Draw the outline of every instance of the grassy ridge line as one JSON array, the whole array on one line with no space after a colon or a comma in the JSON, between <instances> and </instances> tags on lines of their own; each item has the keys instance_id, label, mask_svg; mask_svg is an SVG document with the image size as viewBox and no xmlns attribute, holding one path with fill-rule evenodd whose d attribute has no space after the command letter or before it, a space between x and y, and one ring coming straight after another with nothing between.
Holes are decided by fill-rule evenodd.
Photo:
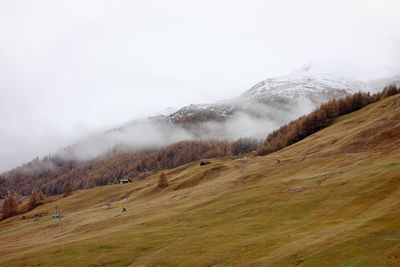
<instances>
[{"instance_id":1,"label":"grassy ridge line","mask_svg":"<svg viewBox=\"0 0 400 267\"><path fill-rule=\"evenodd\" d=\"M169 184L165 189L157 189L158 174L134 184L109 186L80 191L70 196L42 206L31 212L52 212L55 203L60 206L64 215L64 232L60 232L56 221L47 216L38 221L23 221L18 218L12 218L0 223L0 266L54 266L55 261L60 266L125 266L129 263L133 266L205 266L209 265L230 266L235 265L278 266L392 266L398 262L400 233L399 213L400 207L400 165L399 135L400 119L396 96L371 105L289 147L265 157L257 157L238 160L221 159L201 168L196 162L166 172ZM121 214L125 194L130 194L127 214ZM108 199L112 199L112 208L108 211L104 204ZM276 164L275 158L281 159L281 164ZM243 164L246 160L247 167L244 173Z\"/></svg>"}]
</instances>

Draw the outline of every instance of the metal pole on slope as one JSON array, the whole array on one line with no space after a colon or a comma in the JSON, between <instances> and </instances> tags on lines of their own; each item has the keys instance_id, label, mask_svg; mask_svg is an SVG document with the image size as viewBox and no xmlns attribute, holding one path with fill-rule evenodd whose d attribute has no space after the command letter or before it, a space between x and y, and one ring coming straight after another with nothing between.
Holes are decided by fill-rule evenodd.
<instances>
[{"instance_id":1,"label":"metal pole on slope","mask_svg":"<svg viewBox=\"0 0 400 267\"><path fill-rule=\"evenodd\" d=\"M63 225L61 213L60 213L59 217L59 221L60 231L63 232L64 228L63 230Z\"/></svg>"},{"instance_id":2,"label":"metal pole on slope","mask_svg":"<svg viewBox=\"0 0 400 267\"><path fill-rule=\"evenodd\" d=\"M242 167L242 178L244 179L246 177L247 173L248 162L246 161L241 161Z\"/></svg>"},{"instance_id":3,"label":"metal pole on slope","mask_svg":"<svg viewBox=\"0 0 400 267\"><path fill-rule=\"evenodd\" d=\"M128 195L126 195L125 198L125 204L123 205L122 212L127 212L128 197Z\"/></svg>"},{"instance_id":4,"label":"metal pole on slope","mask_svg":"<svg viewBox=\"0 0 400 267\"><path fill-rule=\"evenodd\" d=\"M57 219L58 219L59 226L61 233L63 230L62 216L61 213L58 208L58 205L56 205L55 208L55 212L53 216L54 217Z\"/></svg>"}]
</instances>

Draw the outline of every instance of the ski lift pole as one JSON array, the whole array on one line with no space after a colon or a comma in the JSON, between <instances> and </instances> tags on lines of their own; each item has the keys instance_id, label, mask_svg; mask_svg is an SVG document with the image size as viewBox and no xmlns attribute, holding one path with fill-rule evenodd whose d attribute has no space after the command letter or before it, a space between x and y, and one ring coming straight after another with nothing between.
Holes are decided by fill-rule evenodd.
<instances>
[{"instance_id":1,"label":"ski lift pole","mask_svg":"<svg viewBox=\"0 0 400 267\"><path fill-rule=\"evenodd\" d=\"M246 161L241 161L242 165L242 178L244 179L246 177L247 171L248 162Z\"/></svg>"},{"instance_id":2,"label":"ski lift pole","mask_svg":"<svg viewBox=\"0 0 400 267\"><path fill-rule=\"evenodd\" d=\"M58 205L56 205L55 208L55 214L52 216L55 217L57 219L58 219L59 226L61 233L63 230L63 226L61 213L58 208Z\"/></svg>"},{"instance_id":3,"label":"ski lift pole","mask_svg":"<svg viewBox=\"0 0 400 267\"><path fill-rule=\"evenodd\" d=\"M63 224L61 216L61 213L58 220L59 220L59 224L60 230L62 233L64 229L63 228Z\"/></svg>"}]
</instances>

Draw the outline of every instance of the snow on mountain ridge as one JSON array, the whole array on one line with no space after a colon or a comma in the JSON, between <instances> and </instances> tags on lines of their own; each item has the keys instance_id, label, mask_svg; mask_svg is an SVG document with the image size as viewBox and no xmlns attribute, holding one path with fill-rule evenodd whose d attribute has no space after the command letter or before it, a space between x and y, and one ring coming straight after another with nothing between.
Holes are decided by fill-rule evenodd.
<instances>
[{"instance_id":1,"label":"snow on mountain ridge","mask_svg":"<svg viewBox=\"0 0 400 267\"><path fill-rule=\"evenodd\" d=\"M309 96L313 94L318 93L331 91L333 93L339 91L351 93L356 91L363 90L364 86L363 82L343 77L338 75L312 70L312 66L307 66L290 74L274 78L270 78L260 82L242 94L242 97L249 98L255 98L263 96L277 96L290 97Z\"/></svg>"},{"instance_id":2,"label":"snow on mountain ridge","mask_svg":"<svg viewBox=\"0 0 400 267\"><path fill-rule=\"evenodd\" d=\"M163 121L171 124L178 123L194 123L207 121L207 117L212 121L223 121L229 119L238 111L246 113L250 113L254 116L265 116L253 107L262 105L277 108L283 108L277 106L295 102L298 104L301 102L306 103L310 107L299 113L294 112L296 116L310 111L323 102L333 98L342 97L353 92L365 89L365 83L357 80L350 79L351 74L345 75L343 73L352 73L348 71L342 71L343 74L333 74L341 72L321 65L310 64L304 67L287 75L267 79L258 83L240 95L234 98L213 103L203 104L192 104L178 109L174 108L170 108L147 118L152 121ZM146 119L134 120L122 127L123 128L129 127Z\"/></svg>"},{"instance_id":3,"label":"snow on mountain ridge","mask_svg":"<svg viewBox=\"0 0 400 267\"><path fill-rule=\"evenodd\" d=\"M248 137L263 139L270 132L286 123L310 112L322 103L334 98L340 98L357 91L364 90L371 86L367 82L353 79L350 74L341 76L339 72L330 72L314 66L307 66L302 69L287 75L264 80L235 98L208 104L193 104L177 109L170 108L153 116L134 120L103 133L99 133L95 138L91 137L70 148L68 153L80 158L89 158L94 155L88 155L86 151L94 151L100 155L117 146L126 150L136 150L159 147L185 140L212 139L229 140L235 140L242 137ZM373 86L381 86L380 91L388 81L386 77ZM95 146L95 150L89 149Z\"/></svg>"},{"instance_id":4,"label":"snow on mountain ridge","mask_svg":"<svg viewBox=\"0 0 400 267\"><path fill-rule=\"evenodd\" d=\"M386 67L380 68L372 68L358 67L347 65L342 65L338 66L330 64L319 63L317 64L309 64L304 66L300 69L286 75L267 79L258 83L247 91L242 94L243 97L277 96L294 97L298 97L301 95L309 95L323 91L328 90L334 93L341 89L351 93L358 91L372 91L377 90L377 87L383 87L392 82L396 83L399 79L398 74L400 70Z\"/></svg>"}]
</instances>

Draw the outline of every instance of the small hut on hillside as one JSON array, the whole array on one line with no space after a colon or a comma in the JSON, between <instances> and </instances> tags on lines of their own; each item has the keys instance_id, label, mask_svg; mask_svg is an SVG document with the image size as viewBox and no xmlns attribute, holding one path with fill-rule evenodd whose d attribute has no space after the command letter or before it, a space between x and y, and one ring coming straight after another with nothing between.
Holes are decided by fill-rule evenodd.
<instances>
[{"instance_id":1,"label":"small hut on hillside","mask_svg":"<svg viewBox=\"0 0 400 267\"><path fill-rule=\"evenodd\" d=\"M118 184L121 184L132 183L132 179L128 178L123 178L125 179L120 179L118 180Z\"/></svg>"}]
</instances>

